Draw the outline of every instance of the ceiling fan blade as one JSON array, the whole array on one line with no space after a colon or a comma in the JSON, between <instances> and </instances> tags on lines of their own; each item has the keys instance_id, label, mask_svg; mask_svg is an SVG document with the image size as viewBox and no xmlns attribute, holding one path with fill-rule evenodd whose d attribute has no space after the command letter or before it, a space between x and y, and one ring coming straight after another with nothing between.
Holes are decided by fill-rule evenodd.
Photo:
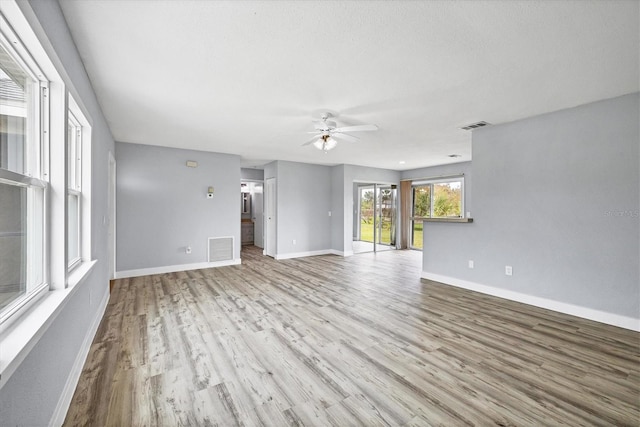
<instances>
[{"instance_id":1,"label":"ceiling fan blade","mask_svg":"<svg viewBox=\"0 0 640 427\"><path fill-rule=\"evenodd\" d=\"M333 129L337 127L337 123L334 121L329 121L322 120L318 121L312 121L316 124L314 124L315 129L322 130L324 130Z\"/></svg>"},{"instance_id":2,"label":"ceiling fan blade","mask_svg":"<svg viewBox=\"0 0 640 427\"><path fill-rule=\"evenodd\" d=\"M370 124L371 125L359 125L342 127L334 129L332 130L335 132L345 132L366 131L374 131L378 130L378 126Z\"/></svg>"},{"instance_id":3,"label":"ceiling fan blade","mask_svg":"<svg viewBox=\"0 0 640 427\"><path fill-rule=\"evenodd\" d=\"M320 139L321 139L321 136L319 135L312 138L312 139L302 144L302 146L306 146L311 144Z\"/></svg>"},{"instance_id":4,"label":"ceiling fan blade","mask_svg":"<svg viewBox=\"0 0 640 427\"><path fill-rule=\"evenodd\" d=\"M336 132L335 133L331 133L331 137L339 141L344 140L344 141L353 142L359 142L360 140L361 139L354 136L342 133Z\"/></svg>"}]
</instances>

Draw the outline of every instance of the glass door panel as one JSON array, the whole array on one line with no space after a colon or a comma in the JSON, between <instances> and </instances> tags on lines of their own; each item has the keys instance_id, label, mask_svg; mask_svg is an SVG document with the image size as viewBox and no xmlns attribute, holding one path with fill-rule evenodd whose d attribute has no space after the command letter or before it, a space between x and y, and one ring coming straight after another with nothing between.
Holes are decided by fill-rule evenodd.
<instances>
[{"instance_id":1,"label":"glass door panel","mask_svg":"<svg viewBox=\"0 0 640 427\"><path fill-rule=\"evenodd\" d=\"M396 197L397 190L395 185L376 185L376 196L375 200L376 210L376 251L395 249L396 241Z\"/></svg>"},{"instance_id":2,"label":"glass door panel","mask_svg":"<svg viewBox=\"0 0 640 427\"><path fill-rule=\"evenodd\" d=\"M353 249L354 253L370 252L374 251L375 233L376 235L375 223L376 219L375 214L375 186L370 183L365 185L357 185L357 211L354 225L355 231L353 241Z\"/></svg>"},{"instance_id":3,"label":"glass door panel","mask_svg":"<svg viewBox=\"0 0 640 427\"><path fill-rule=\"evenodd\" d=\"M395 249L396 241L397 189L395 185L370 184L354 184L354 199L357 199L357 210L354 210L354 222L353 253L359 253Z\"/></svg>"}]
</instances>

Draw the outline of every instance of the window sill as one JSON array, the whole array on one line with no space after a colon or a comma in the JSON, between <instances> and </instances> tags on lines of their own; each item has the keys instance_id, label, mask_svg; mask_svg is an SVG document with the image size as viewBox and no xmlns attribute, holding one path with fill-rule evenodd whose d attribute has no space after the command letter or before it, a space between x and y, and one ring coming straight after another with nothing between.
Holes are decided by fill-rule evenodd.
<instances>
[{"instance_id":1,"label":"window sill","mask_svg":"<svg viewBox=\"0 0 640 427\"><path fill-rule=\"evenodd\" d=\"M440 222L459 223L471 223L473 222L473 218L430 218L426 219L423 219L423 222Z\"/></svg>"},{"instance_id":2,"label":"window sill","mask_svg":"<svg viewBox=\"0 0 640 427\"><path fill-rule=\"evenodd\" d=\"M67 289L49 291L15 321L4 331L0 335L0 389L4 386L15 371L44 334L62 310L66 303L75 292L81 282L86 279L98 260L81 263L69 276Z\"/></svg>"}]
</instances>

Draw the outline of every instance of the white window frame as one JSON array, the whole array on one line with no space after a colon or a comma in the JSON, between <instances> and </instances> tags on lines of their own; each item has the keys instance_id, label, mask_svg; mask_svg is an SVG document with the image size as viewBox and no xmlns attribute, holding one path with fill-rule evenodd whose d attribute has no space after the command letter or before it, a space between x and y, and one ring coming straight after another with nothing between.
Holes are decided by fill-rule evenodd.
<instances>
[{"instance_id":1,"label":"white window frame","mask_svg":"<svg viewBox=\"0 0 640 427\"><path fill-rule=\"evenodd\" d=\"M74 250L76 256L71 258L70 236L71 230L67 229L67 267L69 271L74 270L82 261L82 214L83 210L82 195L82 166L83 162L82 147L82 139L83 135L82 126L70 107L68 114L67 139L67 198L72 197L76 198L77 211L75 213L78 222L74 225L77 238ZM71 216L72 212L67 212L67 217ZM67 220L67 227L71 225Z\"/></svg>"},{"instance_id":2,"label":"white window frame","mask_svg":"<svg viewBox=\"0 0 640 427\"><path fill-rule=\"evenodd\" d=\"M31 79L36 82L39 89L32 94L34 98L27 114L32 116L27 140L25 144L24 163L23 172L19 173L5 169L0 169L0 181L6 184L27 188L27 215L25 220L28 229L41 228L40 242L33 242L33 233L28 237L27 246L26 292L5 307L0 312L0 332L10 319L14 318L41 297L49 289L48 270L46 261L48 257L48 202L49 198L48 167L48 153L49 83L38 65L4 16L0 13L0 42L3 48ZM37 206L42 214L40 218L32 214ZM33 192L42 192L41 200L36 200ZM40 280L34 284L34 277L39 269ZM38 263L34 262L37 258L41 258Z\"/></svg>"},{"instance_id":3,"label":"white window frame","mask_svg":"<svg viewBox=\"0 0 640 427\"><path fill-rule=\"evenodd\" d=\"M464 193L465 189L464 180L464 176L451 176L453 177L424 180L417 181L413 181L411 186L412 188L412 218L414 217L413 212L414 207L413 198L413 192L415 187L419 187L429 185L431 185L431 191L430 195L431 199L430 208L430 213L429 218L465 218L465 200ZM453 182L459 182L461 185L461 216L441 217L435 217L433 212L434 208L434 196L433 185L435 184L450 183Z\"/></svg>"},{"instance_id":4,"label":"white window frame","mask_svg":"<svg viewBox=\"0 0 640 427\"><path fill-rule=\"evenodd\" d=\"M70 273L92 259L91 248L91 155L92 126L83 110L72 95L68 93L68 112L67 123L72 123L75 128L75 141L76 151L73 160L73 165L67 164L67 172L72 171L72 185L69 184L68 176L66 177L67 195L74 195L78 197L78 256L73 260L68 260L67 266ZM71 274L67 280L67 287L70 283L75 281ZM70 156L67 156L67 163L69 160ZM67 232L65 237L69 238Z\"/></svg>"},{"instance_id":5,"label":"white window frame","mask_svg":"<svg viewBox=\"0 0 640 427\"><path fill-rule=\"evenodd\" d=\"M409 247L412 249L416 249L421 250L422 248L413 246L413 239L414 221L420 221L426 218L439 218L444 219L461 218L465 218L465 190L464 175L453 175L446 177L442 177L412 181L411 186L411 214L409 220L410 224L409 239ZM434 191L433 186L436 184L449 183L458 181L461 185L461 208L461 216L445 217L434 217ZM415 188L426 186L431 185L430 196L430 212L428 217L414 216L415 203Z\"/></svg>"}]
</instances>

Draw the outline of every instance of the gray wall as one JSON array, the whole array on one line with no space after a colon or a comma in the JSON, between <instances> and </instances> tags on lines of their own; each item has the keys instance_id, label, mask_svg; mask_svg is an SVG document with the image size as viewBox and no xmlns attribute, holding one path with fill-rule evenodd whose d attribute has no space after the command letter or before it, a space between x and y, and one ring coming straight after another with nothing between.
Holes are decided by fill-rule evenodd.
<instances>
[{"instance_id":1,"label":"gray wall","mask_svg":"<svg viewBox=\"0 0 640 427\"><path fill-rule=\"evenodd\" d=\"M247 180L260 181L264 179L264 170L260 169L246 168L241 168L241 179L243 180Z\"/></svg>"},{"instance_id":2,"label":"gray wall","mask_svg":"<svg viewBox=\"0 0 640 427\"><path fill-rule=\"evenodd\" d=\"M207 262L208 237L235 237L234 259L240 259L240 156L117 142L116 147L117 175L117 271L121 271ZM208 186L214 186L214 197L210 200L206 196ZM186 160L198 161L198 168L186 167ZM184 249L191 245L192 253L187 255Z\"/></svg>"},{"instance_id":3,"label":"gray wall","mask_svg":"<svg viewBox=\"0 0 640 427\"><path fill-rule=\"evenodd\" d=\"M331 222L331 248L342 253L344 250L344 230L345 212L344 208L346 200L344 191L345 165L338 165L331 168L331 209L332 213Z\"/></svg>"},{"instance_id":4,"label":"gray wall","mask_svg":"<svg viewBox=\"0 0 640 427\"><path fill-rule=\"evenodd\" d=\"M359 201L359 185L363 185L360 183L353 183L352 188L352 199L353 203L352 216L353 217L352 222L352 237L354 240L357 238L359 223L358 207Z\"/></svg>"},{"instance_id":5,"label":"gray wall","mask_svg":"<svg viewBox=\"0 0 640 427\"><path fill-rule=\"evenodd\" d=\"M639 224L639 97L637 93L475 131L473 137L473 200L470 209L475 222L471 224L426 223L423 271L555 301L640 319ZM505 265L513 266L513 277L504 275ZM469 269L466 262L475 260L475 269Z\"/></svg>"},{"instance_id":6,"label":"gray wall","mask_svg":"<svg viewBox=\"0 0 640 427\"><path fill-rule=\"evenodd\" d=\"M327 250L331 248L331 218L328 212L332 210L331 183L332 167L284 161L277 161L277 252L279 256L294 253ZM267 169L264 176L267 177Z\"/></svg>"},{"instance_id":7,"label":"gray wall","mask_svg":"<svg viewBox=\"0 0 640 427\"><path fill-rule=\"evenodd\" d=\"M269 178L277 178L278 162L274 161L274 162L269 163L264 166L264 171L263 175L265 180Z\"/></svg>"},{"instance_id":8,"label":"gray wall","mask_svg":"<svg viewBox=\"0 0 640 427\"><path fill-rule=\"evenodd\" d=\"M92 272L67 301L61 312L5 385L0 391L0 425L19 425L42 426L49 423L89 328L100 313L99 305L108 292L107 226L103 224L103 215L107 217L107 176L108 152L113 151L114 142L100 108L59 6L56 1L33 1L20 3L21 8L34 28L42 43L77 101L84 106L92 122L92 234L92 257L98 261Z\"/></svg>"}]
</instances>

